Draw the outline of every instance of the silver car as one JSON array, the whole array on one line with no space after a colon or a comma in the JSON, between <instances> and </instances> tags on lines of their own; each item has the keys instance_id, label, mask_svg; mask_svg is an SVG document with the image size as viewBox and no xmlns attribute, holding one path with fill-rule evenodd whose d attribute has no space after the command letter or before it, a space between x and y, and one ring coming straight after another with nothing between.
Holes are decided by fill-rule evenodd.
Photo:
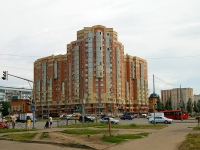
<instances>
[{"instance_id":1,"label":"silver car","mask_svg":"<svg viewBox=\"0 0 200 150\"><path fill-rule=\"evenodd\" d=\"M104 123L108 123L109 118L110 119L110 123L113 124L118 124L119 122L119 120L117 120L111 117L105 117L99 120L101 121L99 122Z\"/></svg>"},{"instance_id":2,"label":"silver car","mask_svg":"<svg viewBox=\"0 0 200 150\"><path fill-rule=\"evenodd\" d=\"M155 123L160 123L171 124L173 121L173 119L170 119L165 117L159 116L160 117L155 117ZM149 118L148 122L149 120L149 123L152 123L153 125L154 121L154 117L150 117L152 118Z\"/></svg>"}]
</instances>

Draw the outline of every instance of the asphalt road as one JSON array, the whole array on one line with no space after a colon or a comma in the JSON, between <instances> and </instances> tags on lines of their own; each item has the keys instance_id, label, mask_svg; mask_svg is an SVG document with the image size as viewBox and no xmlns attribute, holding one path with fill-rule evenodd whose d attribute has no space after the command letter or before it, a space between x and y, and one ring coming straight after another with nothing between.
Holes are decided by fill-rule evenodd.
<instances>
[{"instance_id":1,"label":"asphalt road","mask_svg":"<svg viewBox=\"0 0 200 150\"><path fill-rule=\"evenodd\" d=\"M148 119L144 118L136 118L132 120L120 120L119 118L115 118L119 120L119 124L121 125L134 124L149 124ZM174 123L191 123L198 124L197 120L193 118L185 120L182 121L180 120L174 120ZM58 123L57 120L53 120L53 124L52 127L57 127L62 125L66 125L67 123L67 121L65 120L60 120ZM35 123L34 126L37 129L44 129L45 123L44 121L39 121ZM26 124L24 123L19 123L21 124L16 124L16 128L25 128ZM80 124L80 122L78 121L75 122L74 120L70 120L69 122L68 120L68 124ZM33 127L33 123L31 123L31 127ZM98 119L97 121L99 121Z\"/></svg>"}]
</instances>

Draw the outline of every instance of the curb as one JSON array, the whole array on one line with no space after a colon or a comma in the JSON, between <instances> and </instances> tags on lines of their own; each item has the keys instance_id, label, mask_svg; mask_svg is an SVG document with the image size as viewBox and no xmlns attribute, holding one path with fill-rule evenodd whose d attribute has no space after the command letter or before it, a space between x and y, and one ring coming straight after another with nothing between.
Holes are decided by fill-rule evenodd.
<instances>
[{"instance_id":1,"label":"curb","mask_svg":"<svg viewBox=\"0 0 200 150\"><path fill-rule=\"evenodd\" d=\"M80 148L91 150L98 150L94 148L86 145L85 144L73 143L60 143L52 142L38 141L24 140L19 140L8 138L6 138L0 137L0 140L14 141L27 143L31 143L46 144L50 144L58 146L63 146L67 147Z\"/></svg>"}]
</instances>

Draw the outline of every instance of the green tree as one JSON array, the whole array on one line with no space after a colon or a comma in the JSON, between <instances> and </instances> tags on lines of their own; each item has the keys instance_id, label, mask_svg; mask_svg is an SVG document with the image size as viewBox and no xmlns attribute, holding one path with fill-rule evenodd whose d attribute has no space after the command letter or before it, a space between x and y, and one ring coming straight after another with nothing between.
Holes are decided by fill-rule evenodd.
<instances>
[{"instance_id":1,"label":"green tree","mask_svg":"<svg viewBox=\"0 0 200 150\"><path fill-rule=\"evenodd\" d=\"M167 110L172 110L172 103L170 98L166 101L165 108Z\"/></svg>"},{"instance_id":2,"label":"green tree","mask_svg":"<svg viewBox=\"0 0 200 150\"><path fill-rule=\"evenodd\" d=\"M194 102L194 106L193 108L194 112L197 112L195 113L199 112L199 110L197 106L197 102L195 100Z\"/></svg>"},{"instance_id":3,"label":"green tree","mask_svg":"<svg viewBox=\"0 0 200 150\"><path fill-rule=\"evenodd\" d=\"M1 111L3 116L9 115L8 108L10 108L10 103L8 102L2 102L1 105L2 103L2 107Z\"/></svg>"},{"instance_id":4,"label":"green tree","mask_svg":"<svg viewBox=\"0 0 200 150\"><path fill-rule=\"evenodd\" d=\"M164 110L164 104L160 101L160 97L158 97L157 104L157 110L156 108L157 111Z\"/></svg>"},{"instance_id":5,"label":"green tree","mask_svg":"<svg viewBox=\"0 0 200 150\"><path fill-rule=\"evenodd\" d=\"M199 99L197 103L198 113L200 112L200 101Z\"/></svg>"},{"instance_id":6,"label":"green tree","mask_svg":"<svg viewBox=\"0 0 200 150\"><path fill-rule=\"evenodd\" d=\"M189 97L189 100L187 102L187 111L188 113L192 113L193 107L192 101Z\"/></svg>"}]
</instances>

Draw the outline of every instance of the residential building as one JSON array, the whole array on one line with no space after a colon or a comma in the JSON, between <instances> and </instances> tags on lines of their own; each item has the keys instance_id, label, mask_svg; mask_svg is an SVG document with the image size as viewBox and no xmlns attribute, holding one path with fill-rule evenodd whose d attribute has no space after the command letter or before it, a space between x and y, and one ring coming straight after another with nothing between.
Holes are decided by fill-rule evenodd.
<instances>
[{"instance_id":1,"label":"residential building","mask_svg":"<svg viewBox=\"0 0 200 150\"><path fill-rule=\"evenodd\" d=\"M172 103L172 107L173 109L177 109L181 107L182 105L183 107L183 103L184 103L186 107L187 102L189 99L190 98L194 103L193 88L173 88L175 89L167 90L161 90L161 101L165 104L168 99L170 98Z\"/></svg>"},{"instance_id":2,"label":"residential building","mask_svg":"<svg viewBox=\"0 0 200 150\"><path fill-rule=\"evenodd\" d=\"M194 93L194 101L198 102L199 99L200 101L200 93L199 95L195 95Z\"/></svg>"},{"instance_id":3,"label":"residential building","mask_svg":"<svg viewBox=\"0 0 200 150\"><path fill-rule=\"evenodd\" d=\"M21 88L9 87L0 86L0 102L3 101L11 102L14 99L28 99L28 96L32 95L32 90L30 89Z\"/></svg>"},{"instance_id":4,"label":"residential building","mask_svg":"<svg viewBox=\"0 0 200 150\"><path fill-rule=\"evenodd\" d=\"M37 108L40 113L54 113L63 112L72 113L76 107L80 108L84 107L86 113L111 113L115 114L120 112L129 111L146 111L148 104L148 70L147 63L144 59L127 55L124 55L124 46L119 42L117 33L111 28L107 28L100 25L90 27L85 27L83 30L77 31L77 39L66 46L68 47L65 55L54 55L39 59L34 62L34 96Z\"/></svg>"}]
</instances>

